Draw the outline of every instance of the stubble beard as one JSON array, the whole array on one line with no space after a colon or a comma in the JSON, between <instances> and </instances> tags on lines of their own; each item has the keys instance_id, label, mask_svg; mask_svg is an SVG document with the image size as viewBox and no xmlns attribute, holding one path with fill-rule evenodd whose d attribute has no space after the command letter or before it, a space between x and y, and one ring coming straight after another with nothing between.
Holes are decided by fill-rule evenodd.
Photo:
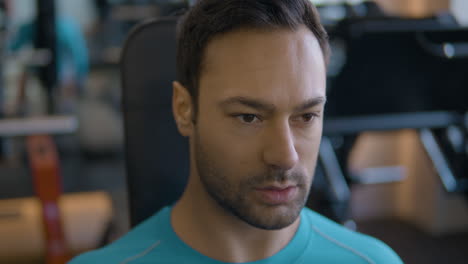
<instances>
[{"instance_id":1,"label":"stubble beard","mask_svg":"<svg viewBox=\"0 0 468 264\"><path fill-rule=\"evenodd\" d=\"M204 150L197 134L194 141L196 169L201 182L205 190L208 194L222 209L246 223L254 227L266 230L277 230L285 228L295 222L306 203L310 187L310 180L308 183L306 175L299 173L290 173L283 171L267 171L263 173L247 177L238 177L244 180L234 183L229 180L236 177L227 177L225 172L214 159L209 153ZM255 188L267 183L280 182L291 182L297 184L298 192L296 199L284 205L270 205L262 203L253 197L253 193Z\"/></svg>"}]
</instances>

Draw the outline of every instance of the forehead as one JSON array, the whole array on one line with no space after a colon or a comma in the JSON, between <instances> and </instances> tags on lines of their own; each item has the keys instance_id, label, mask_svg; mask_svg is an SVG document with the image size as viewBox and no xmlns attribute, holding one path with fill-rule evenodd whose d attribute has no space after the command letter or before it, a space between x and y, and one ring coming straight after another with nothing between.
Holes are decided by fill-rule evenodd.
<instances>
[{"instance_id":1,"label":"forehead","mask_svg":"<svg viewBox=\"0 0 468 264\"><path fill-rule=\"evenodd\" d=\"M207 93L210 97L246 96L255 96L273 100L285 94L288 100L299 99L304 97L325 96L325 65L322 52L317 40L311 31L305 27L301 27L296 30L279 29L271 31L245 30L237 31L220 36L212 40L206 48L200 78L200 97Z\"/></svg>"},{"instance_id":2,"label":"forehead","mask_svg":"<svg viewBox=\"0 0 468 264\"><path fill-rule=\"evenodd\" d=\"M296 30L281 29L270 31L248 30L240 30L219 36L210 41L206 48L200 78L200 98L204 94L208 94L212 97L245 96L256 96L272 100L286 94L288 100L299 99L304 97L325 96L325 65L322 52L317 40L311 31L305 27L301 27Z\"/></svg>"}]
</instances>

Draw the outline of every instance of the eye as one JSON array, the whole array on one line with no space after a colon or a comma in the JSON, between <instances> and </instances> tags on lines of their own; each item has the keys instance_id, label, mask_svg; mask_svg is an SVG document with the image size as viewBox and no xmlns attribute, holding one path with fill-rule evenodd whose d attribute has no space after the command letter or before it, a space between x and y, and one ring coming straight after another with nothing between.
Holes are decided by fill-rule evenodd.
<instances>
[{"instance_id":1,"label":"eye","mask_svg":"<svg viewBox=\"0 0 468 264\"><path fill-rule=\"evenodd\" d=\"M258 117L254 114L238 114L240 115L236 115L236 116L241 122L250 124L255 122L259 122L260 121Z\"/></svg>"},{"instance_id":2,"label":"eye","mask_svg":"<svg viewBox=\"0 0 468 264\"><path fill-rule=\"evenodd\" d=\"M311 123L315 120L314 119L318 117L319 115L316 113L306 113L301 115L300 115L296 117L293 119L295 122L306 123L306 124Z\"/></svg>"},{"instance_id":3,"label":"eye","mask_svg":"<svg viewBox=\"0 0 468 264\"><path fill-rule=\"evenodd\" d=\"M306 122L310 122L311 121L316 117L317 117L317 115L313 113L305 113L307 114L303 114L302 117L301 115L302 121Z\"/></svg>"}]
</instances>

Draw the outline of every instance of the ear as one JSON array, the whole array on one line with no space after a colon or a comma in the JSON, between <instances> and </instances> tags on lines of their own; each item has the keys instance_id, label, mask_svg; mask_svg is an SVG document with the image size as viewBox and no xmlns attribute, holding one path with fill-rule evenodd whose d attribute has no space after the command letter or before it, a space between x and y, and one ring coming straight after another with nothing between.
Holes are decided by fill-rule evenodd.
<instances>
[{"instance_id":1,"label":"ear","mask_svg":"<svg viewBox=\"0 0 468 264\"><path fill-rule=\"evenodd\" d=\"M193 129L193 124L192 120L193 110L192 100L191 96L188 91L183 85L176 81L174 81L173 86L172 109L176 124L181 135L186 136L191 136Z\"/></svg>"}]
</instances>

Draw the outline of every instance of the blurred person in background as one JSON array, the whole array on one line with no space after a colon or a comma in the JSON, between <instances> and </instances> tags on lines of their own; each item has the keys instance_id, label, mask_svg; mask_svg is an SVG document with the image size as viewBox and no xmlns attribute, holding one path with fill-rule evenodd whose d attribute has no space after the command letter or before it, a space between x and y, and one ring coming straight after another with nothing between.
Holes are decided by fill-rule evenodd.
<instances>
[{"instance_id":1,"label":"blurred person in background","mask_svg":"<svg viewBox=\"0 0 468 264\"><path fill-rule=\"evenodd\" d=\"M88 76L89 68L89 64L88 51L85 37L78 23L72 17L58 16L56 20L55 28L57 48L57 68L58 84L60 95L59 111L65 113L75 112L76 108L76 100L84 93L85 85ZM20 25L9 43L8 47L11 52L17 52L25 47L33 45L36 38L37 28L35 21L31 21Z\"/></svg>"}]
</instances>

